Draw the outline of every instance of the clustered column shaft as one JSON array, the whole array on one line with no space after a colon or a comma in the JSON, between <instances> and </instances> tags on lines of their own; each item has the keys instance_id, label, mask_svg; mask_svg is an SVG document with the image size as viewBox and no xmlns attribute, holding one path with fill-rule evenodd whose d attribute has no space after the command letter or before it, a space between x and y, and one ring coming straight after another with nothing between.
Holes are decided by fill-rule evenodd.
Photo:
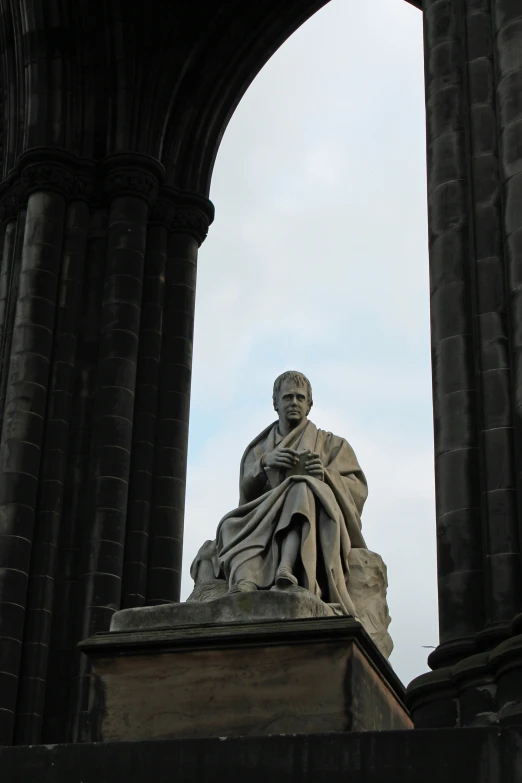
<instances>
[{"instance_id":1,"label":"clustered column shaft","mask_svg":"<svg viewBox=\"0 0 522 783\"><path fill-rule=\"evenodd\" d=\"M35 531L33 543L18 698L16 741L21 744L30 744L40 735L46 683L50 641L55 578L63 500L63 491L66 474L69 436L75 372L75 366L88 221L88 207L85 202L77 201L69 203L65 221L62 262L59 281L46 419L40 470L40 479Z\"/></svg>"},{"instance_id":2,"label":"clustered column shaft","mask_svg":"<svg viewBox=\"0 0 522 783\"><path fill-rule=\"evenodd\" d=\"M484 540L485 596L486 622L481 634L483 644L487 646L509 635L511 623L521 599L521 562L517 518L517 501L515 477L513 419L504 251L502 243L502 214L498 144L497 104L495 90L494 35L490 3L484 1L477 3L469 3L467 9L467 40L476 42L468 46L467 82L469 109L469 159L472 184L472 202L473 230L470 244L474 261L475 326L480 383L479 425L481 448L481 499Z\"/></svg>"},{"instance_id":3,"label":"clustered column shaft","mask_svg":"<svg viewBox=\"0 0 522 783\"><path fill-rule=\"evenodd\" d=\"M187 445L190 402L190 392L197 253L198 243L188 232L174 232L170 237L168 245L160 385L153 502L153 524L151 530L147 592L147 605L165 603L178 599L180 589Z\"/></svg>"},{"instance_id":4,"label":"clustered column shaft","mask_svg":"<svg viewBox=\"0 0 522 783\"><path fill-rule=\"evenodd\" d=\"M123 607L141 606L145 604L147 588L147 567L154 470L157 413L163 320L163 310L168 232L166 226L160 224L151 226L148 234L137 375L127 521L122 603Z\"/></svg>"},{"instance_id":5,"label":"clustered column shaft","mask_svg":"<svg viewBox=\"0 0 522 783\"><path fill-rule=\"evenodd\" d=\"M522 302L522 63L522 8L519 3L508 0L492 0L492 23L494 39L494 54L496 86L497 129L499 140L499 174L502 198L502 205L504 248L507 283L508 313L512 372L510 396L513 400L516 456L516 469L515 482L518 498L522 497L522 326L521 322ZM508 608L522 611L522 589L520 573L520 542L522 538L522 503L519 499L518 510L518 549L507 549L507 554L515 553L511 565L499 550L497 572L507 568L508 575L516 571L516 579L508 578L502 581L502 590L497 597L499 602L505 601ZM514 529L510 537L517 538Z\"/></svg>"},{"instance_id":6,"label":"clustered column shaft","mask_svg":"<svg viewBox=\"0 0 522 783\"><path fill-rule=\"evenodd\" d=\"M0 449L0 743L55 742L89 738L89 673L75 647L80 639L108 628L113 614L118 608L179 599L179 591L197 250L213 213L207 200L170 190L162 196L160 208L155 206L164 171L159 163L143 156L115 155L99 166L50 154L43 165L34 151L21 162L11 188L5 222L0 279L0 343L3 359L3 421Z\"/></svg>"},{"instance_id":7,"label":"clustered column shaft","mask_svg":"<svg viewBox=\"0 0 522 783\"><path fill-rule=\"evenodd\" d=\"M1 674L0 735L10 741L13 732L21 650L24 633L25 610L35 518L42 441L43 437L50 363L52 354L54 322L60 269L65 202L62 195L52 192L39 191L31 194L28 201L12 347L9 362L9 375L0 448L0 512L2 524L2 539L0 549L0 596Z\"/></svg>"},{"instance_id":8,"label":"clustered column shaft","mask_svg":"<svg viewBox=\"0 0 522 783\"><path fill-rule=\"evenodd\" d=\"M522 5L512 0L424 0L430 241L430 269L433 291L432 314L439 590L440 645L428 659L435 671L416 678L408 687L408 701L417 727L512 725L522 721L522 392L522 274L522 168Z\"/></svg>"},{"instance_id":9,"label":"clustered column shaft","mask_svg":"<svg viewBox=\"0 0 522 783\"><path fill-rule=\"evenodd\" d=\"M440 625L440 638L443 645L473 648L473 636L483 625L483 568L480 523L479 446L476 425L477 396L471 282L470 224L469 220L470 178L466 166L466 118L464 30L465 24L464 1L434 0L425 4L425 24L428 184L434 418Z\"/></svg>"},{"instance_id":10,"label":"clustered column shaft","mask_svg":"<svg viewBox=\"0 0 522 783\"><path fill-rule=\"evenodd\" d=\"M106 208L97 206L90 216L87 239L86 258L78 334L75 380L71 416L66 480L64 488L63 509L56 573L56 586L52 615L51 644L52 654L49 661L46 692L54 697L45 699L42 741L51 742L62 740L71 736L71 722L75 712L73 695L78 691L76 687L79 675L79 657L76 645L81 632L80 623L83 615L77 610L82 601L81 586L81 571L85 569L82 555L89 543L89 536L92 529L89 502L91 496L89 475L92 429L92 419L97 363L107 239L108 212Z\"/></svg>"},{"instance_id":11,"label":"clustered column shaft","mask_svg":"<svg viewBox=\"0 0 522 783\"><path fill-rule=\"evenodd\" d=\"M441 645L429 658L436 668L497 644L511 634L511 622L522 606L522 570L517 480L520 470L517 400L517 320L514 310L518 282L509 247L503 248L502 235L509 236L506 207L513 170L502 199L502 183L509 174L502 145L514 117L508 116L514 97L502 94L512 76L513 62L507 64L501 33L497 32L493 0L427 0L424 7L428 154L428 186L436 468L440 637ZM511 5L499 2L506 14ZM506 62L507 82L501 77Z\"/></svg>"}]
</instances>

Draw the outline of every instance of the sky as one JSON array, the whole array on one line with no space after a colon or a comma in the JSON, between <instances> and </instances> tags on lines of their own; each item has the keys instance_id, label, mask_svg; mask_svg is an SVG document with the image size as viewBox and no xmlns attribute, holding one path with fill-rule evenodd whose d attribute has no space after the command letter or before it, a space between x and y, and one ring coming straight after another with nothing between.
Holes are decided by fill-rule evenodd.
<instances>
[{"instance_id":1,"label":"sky","mask_svg":"<svg viewBox=\"0 0 522 783\"><path fill-rule=\"evenodd\" d=\"M183 600L191 590L190 564L200 545L214 536L220 517L237 506L239 461L247 444L275 418L271 397L274 378L287 369L302 370L312 383L315 403L310 417L317 425L349 440L368 479L369 497L361 519L368 547L382 556L388 567L391 634L396 646L390 661L405 684L426 670L427 647L438 644L429 315L422 14L404 0L331 0L278 50L251 85L229 123L218 154L210 193L217 215L199 256L182 593Z\"/></svg>"}]
</instances>

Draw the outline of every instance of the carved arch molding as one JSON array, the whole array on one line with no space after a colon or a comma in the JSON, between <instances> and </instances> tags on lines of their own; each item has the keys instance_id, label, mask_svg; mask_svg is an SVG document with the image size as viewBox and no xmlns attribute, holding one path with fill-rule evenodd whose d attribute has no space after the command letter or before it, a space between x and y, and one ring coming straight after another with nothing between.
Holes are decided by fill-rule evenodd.
<instances>
[{"instance_id":1,"label":"carved arch molding","mask_svg":"<svg viewBox=\"0 0 522 783\"><path fill-rule=\"evenodd\" d=\"M21 153L36 147L62 148L82 161L99 161L112 154L136 152L162 162L165 184L207 197L214 158L225 126L245 91L269 57L300 25L329 0L259 0L255 4L231 0L179 0L171 3L157 2L127 4L120 0L108 4L64 3L42 10L35 1L6 2L2 12L2 72L4 88L4 178L13 170Z\"/></svg>"}]
</instances>

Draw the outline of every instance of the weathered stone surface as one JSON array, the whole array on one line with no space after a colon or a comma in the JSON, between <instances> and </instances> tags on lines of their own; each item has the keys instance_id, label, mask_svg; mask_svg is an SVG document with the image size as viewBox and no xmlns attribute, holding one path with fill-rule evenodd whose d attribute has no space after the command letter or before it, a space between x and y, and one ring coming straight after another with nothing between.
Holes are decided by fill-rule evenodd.
<instances>
[{"instance_id":1,"label":"weathered stone surface","mask_svg":"<svg viewBox=\"0 0 522 783\"><path fill-rule=\"evenodd\" d=\"M309 380L300 372L288 371L276 378L273 388L273 403L278 419L267 427L247 446L240 464L240 490L239 505L220 519L214 541L205 541L191 565L191 574L196 584L223 578L236 591L268 590L275 586L299 585L322 597L325 602L338 604L342 614L355 617L356 611L346 585L349 552L352 547L366 547L361 530L361 515L367 494L367 483L353 450L345 439L318 428L308 419L313 403L312 387Z\"/></svg>"},{"instance_id":2,"label":"weathered stone surface","mask_svg":"<svg viewBox=\"0 0 522 783\"><path fill-rule=\"evenodd\" d=\"M387 569L380 555L366 549L359 548L351 550L348 557L349 571L347 587L356 609L357 617L383 655L388 659L393 649L393 642L388 632L388 628L391 621L386 597L387 587ZM228 585L224 579L210 579L206 581L197 581L192 592L186 602L210 602L227 595ZM209 561L202 561L199 576ZM211 573L211 568L206 567L205 574Z\"/></svg>"},{"instance_id":3,"label":"weathered stone surface","mask_svg":"<svg viewBox=\"0 0 522 783\"><path fill-rule=\"evenodd\" d=\"M91 710L91 725L98 723L97 740L137 740L194 737L310 733L407 729L412 725L402 701L405 689L357 621L343 616L304 620L218 625L110 633L96 636L80 645L92 661L98 700ZM254 603L264 596L248 594L238 598ZM285 601L296 597L290 593L281 595Z\"/></svg>"},{"instance_id":4,"label":"weathered stone surface","mask_svg":"<svg viewBox=\"0 0 522 783\"><path fill-rule=\"evenodd\" d=\"M110 631L146 630L181 626L202 626L210 624L231 623L248 623L272 620L285 620L304 619L316 617L330 617L336 614L335 610L303 588L263 591L248 593L227 594L211 602L177 603L141 608L133 608L120 611L113 615Z\"/></svg>"},{"instance_id":5,"label":"weathered stone surface","mask_svg":"<svg viewBox=\"0 0 522 783\"><path fill-rule=\"evenodd\" d=\"M347 587L356 609L358 618L367 632L384 656L388 659L393 649L393 642L387 630L391 620L386 597L387 585L387 569L380 555L366 549L352 549L349 555L349 573L347 583Z\"/></svg>"},{"instance_id":6,"label":"weathered stone surface","mask_svg":"<svg viewBox=\"0 0 522 783\"><path fill-rule=\"evenodd\" d=\"M8 747L0 747L0 765L3 783L103 783L112 783L119 779L134 783L174 781L178 783L201 783L212 780L243 780L249 783L421 783L519 783L522 763L522 728L507 729L496 727L491 729L441 730L342 733L323 735L297 735L171 740L160 742L90 743Z\"/></svg>"},{"instance_id":7,"label":"weathered stone surface","mask_svg":"<svg viewBox=\"0 0 522 783\"><path fill-rule=\"evenodd\" d=\"M212 579L206 582L197 582L194 586L192 593L187 597L187 602L206 602L213 601L228 594L228 583L223 579Z\"/></svg>"}]
</instances>

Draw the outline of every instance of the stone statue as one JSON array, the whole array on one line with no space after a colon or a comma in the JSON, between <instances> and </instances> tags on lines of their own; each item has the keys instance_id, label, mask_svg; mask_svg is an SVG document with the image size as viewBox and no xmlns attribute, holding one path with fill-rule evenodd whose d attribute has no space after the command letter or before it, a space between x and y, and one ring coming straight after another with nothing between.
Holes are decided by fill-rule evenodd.
<instances>
[{"instance_id":1,"label":"stone statue","mask_svg":"<svg viewBox=\"0 0 522 783\"><path fill-rule=\"evenodd\" d=\"M385 655L389 655L393 646L386 630L390 620L386 603L386 569L379 555L368 551L362 534L360 517L367 494L367 482L353 451L345 439L319 429L308 418L313 402L310 381L300 372L285 372L274 382L273 403L279 419L261 432L248 446L240 463L240 506L224 516L218 527L215 541L206 541L190 568L196 586L188 601L208 601L229 594L271 590L305 590L332 608L334 613L354 616L361 620ZM356 596L350 592L350 559L354 564L357 578L353 580ZM363 601L366 584L370 606ZM355 556L358 549L364 557Z\"/></svg>"}]
</instances>

